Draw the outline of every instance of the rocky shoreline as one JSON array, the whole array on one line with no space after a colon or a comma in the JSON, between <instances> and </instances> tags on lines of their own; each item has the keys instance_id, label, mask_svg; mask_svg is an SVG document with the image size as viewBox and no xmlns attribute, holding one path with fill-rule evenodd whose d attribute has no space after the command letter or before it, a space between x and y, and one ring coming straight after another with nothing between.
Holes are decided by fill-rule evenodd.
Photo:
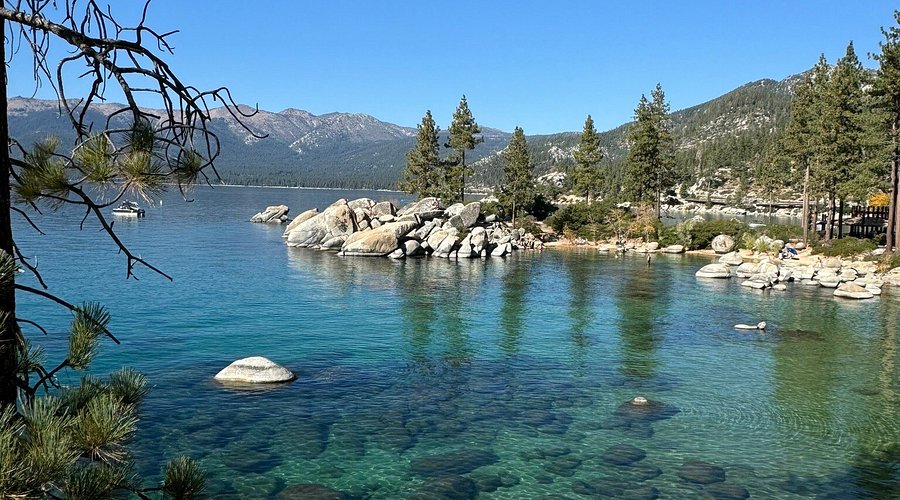
<instances>
[{"instance_id":1,"label":"rocky shoreline","mask_svg":"<svg viewBox=\"0 0 900 500\"><path fill-rule=\"evenodd\" d=\"M792 258L780 259L767 253L754 252L750 250L730 251L719 256L718 262L704 266L695 273L697 278L726 279L734 277L744 280L740 285L760 290L771 289L777 291L786 291L788 284L834 289L833 296L852 299L868 299L881 295L884 285L900 286L900 267L881 273L876 262L836 257L824 257L810 254L809 250L804 250Z\"/></svg>"},{"instance_id":2,"label":"rocky shoreline","mask_svg":"<svg viewBox=\"0 0 900 500\"><path fill-rule=\"evenodd\" d=\"M301 213L289 223L283 235L287 246L330 251L346 256L386 257L397 259L429 256L454 259L465 258L503 257L518 249L542 249L544 244L533 235L521 229L510 228L508 224L498 221L495 216L482 214L480 202L458 203L445 208L437 198L429 197L398 208L390 201L376 202L366 197L354 200L339 199L322 211L312 209ZM281 224L287 220L288 206L271 206L250 219L254 222Z\"/></svg>"}]
</instances>

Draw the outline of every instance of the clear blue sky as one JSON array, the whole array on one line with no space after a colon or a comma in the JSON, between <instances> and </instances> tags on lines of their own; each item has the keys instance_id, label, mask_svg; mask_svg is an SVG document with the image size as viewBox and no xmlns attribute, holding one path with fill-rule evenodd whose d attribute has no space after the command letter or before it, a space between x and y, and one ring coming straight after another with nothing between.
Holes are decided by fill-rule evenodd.
<instances>
[{"instance_id":1,"label":"clear blue sky","mask_svg":"<svg viewBox=\"0 0 900 500\"><path fill-rule=\"evenodd\" d=\"M877 51L881 27L893 23L892 6L886 1L631 1L627 2L449 1L317 1L156 0L151 4L152 24L163 30L178 29L172 66L185 80L203 88L228 85L238 100L275 112L292 106L320 114L334 111L364 113L401 125L414 126L429 108L440 126L446 129L461 95L465 93L478 123L508 131L520 125L528 135L581 129L586 114L592 114L600 131L629 121L639 97L660 81L674 110L702 103L745 83L763 78L780 79L811 67L823 52L831 63L840 58L851 39L865 66L875 66L866 53ZM13 61L9 95L30 95L34 88L28 70ZM121 0L114 2L114 13L138 12L143 1Z\"/></svg>"}]
</instances>

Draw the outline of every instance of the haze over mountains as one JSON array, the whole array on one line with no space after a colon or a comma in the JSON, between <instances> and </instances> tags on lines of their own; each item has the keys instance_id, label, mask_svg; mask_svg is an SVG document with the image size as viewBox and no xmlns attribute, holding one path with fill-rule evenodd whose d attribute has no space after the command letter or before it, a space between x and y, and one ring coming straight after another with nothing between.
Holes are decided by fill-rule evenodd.
<instances>
[{"instance_id":1,"label":"haze over mountains","mask_svg":"<svg viewBox=\"0 0 900 500\"><path fill-rule=\"evenodd\" d=\"M222 154L216 165L224 183L235 184L361 188L394 188L404 168L406 154L415 142L416 129L388 123L366 114L331 113L317 116L302 110L290 108L276 113L262 110L244 121L249 128L268 137L259 140L242 127L222 107L212 111L212 128L218 135L222 145ZM695 170L693 177L708 177L716 171L725 171L738 178L749 168L748 164L787 122L792 87L799 77L793 76L781 81L764 79L747 84L707 102L671 114L679 161L683 168ZM11 135L26 145L53 135L60 137L63 145L72 144L73 136L68 123L59 114L56 101L16 97L9 100ZM580 131L527 137L537 175L556 170L563 171L573 163L572 151L579 141L581 123L574 123L572 128ZM466 157L474 163L476 173L471 180L474 187L488 188L501 180L503 162L500 153L509 141L510 133L486 127L482 123L484 142ZM611 176L620 171L625 149L624 134L627 123L600 134ZM99 127L117 105L103 104L94 107L87 117ZM472 109L477 120L478 109Z\"/></svg>"}]
</instances>

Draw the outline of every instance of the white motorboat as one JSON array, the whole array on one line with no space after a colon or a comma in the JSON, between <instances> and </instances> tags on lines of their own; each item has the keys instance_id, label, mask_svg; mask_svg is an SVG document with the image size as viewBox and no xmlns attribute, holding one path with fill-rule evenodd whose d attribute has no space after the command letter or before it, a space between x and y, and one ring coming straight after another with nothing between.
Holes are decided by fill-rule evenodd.
<instances>
[{"instance_id":1,"label":"white motorboat","mask_svg":"<svg viewBox=\"0 0 900 500\"><path fill-rule=\"evenodd\" d=\"M134 202L125 200L117 207L112 210L112 214L115 216L130 217L135 217L139 218L145 216L145 210L141 208Z\"/></svg>"}]
</instances>

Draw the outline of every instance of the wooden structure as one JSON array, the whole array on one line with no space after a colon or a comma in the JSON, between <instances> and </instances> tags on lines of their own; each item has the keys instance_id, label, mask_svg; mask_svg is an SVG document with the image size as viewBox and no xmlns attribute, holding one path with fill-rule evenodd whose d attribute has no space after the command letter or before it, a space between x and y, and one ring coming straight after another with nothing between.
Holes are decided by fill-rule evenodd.
<instances>
[{"instance_id":1,"label":"wooden structure","mask_svg":"<svg viewBox=\"0 0 900 500\"><path fill-rule=\"evenodd\" d=\"M888 217L888 207L854 207L851 213L851 217L853 221L850 225L850 229L849 236L860 238L871 238L876 235L881 234L886 232L886 225Z\"/></svg>"}]
</instances>

